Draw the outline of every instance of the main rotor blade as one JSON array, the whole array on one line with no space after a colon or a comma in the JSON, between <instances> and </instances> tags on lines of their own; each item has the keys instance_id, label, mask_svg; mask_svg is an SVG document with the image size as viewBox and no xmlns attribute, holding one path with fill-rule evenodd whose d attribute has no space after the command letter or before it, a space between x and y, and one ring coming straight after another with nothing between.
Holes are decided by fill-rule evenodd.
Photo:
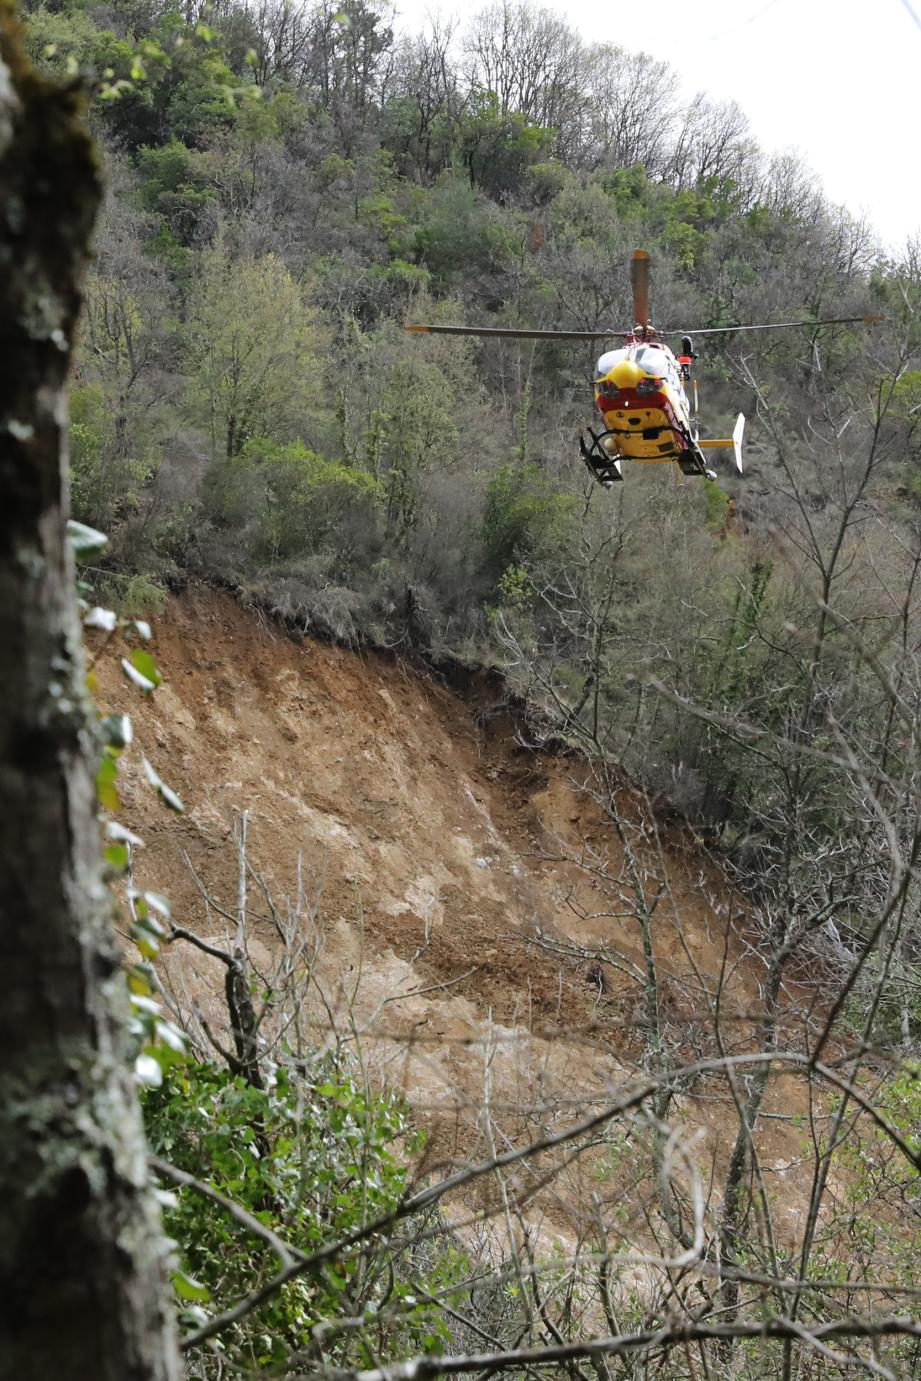
<instances>
[{"instance_id":1,"label":"main rotor blade","mask_svg":"<svg viewBox=\"0 0 921 1381\"><path fill-rule=\"evenodd\" d=\"M636 249L633 254L631 262L631 282L633 293L633 303L634 323L645 328L649 320L649 254L641 249Z\"/></svg>"},{"instance_id":2,"label":"main rotor blade","mask_svg":"<svg viewBox=\"0 0 921 1381\"><path fill-rule=\"evenodd\" d=\"M579 331L462 326L433 324L411 324L404 327L405 331L416 333L427 333L507 338L576 340L605 339L619 337L628 337L631 333L612 330Z\"/></svg>"},{"instance_id":3,"label":"main rotor blade","mask_svg":"<svg viewBox=\"0 0 921 1381\"><path fill-rule=\"evenodd\" d=\"M860 316L822 319L813 321L800 321L728 326L717 328L688 329L684 334L691 336L698 336L729 333L734 332L800 328L800 329L833 324L852 324L875 323L887 320L886 316Z\"/></svg>"}]
</instances>

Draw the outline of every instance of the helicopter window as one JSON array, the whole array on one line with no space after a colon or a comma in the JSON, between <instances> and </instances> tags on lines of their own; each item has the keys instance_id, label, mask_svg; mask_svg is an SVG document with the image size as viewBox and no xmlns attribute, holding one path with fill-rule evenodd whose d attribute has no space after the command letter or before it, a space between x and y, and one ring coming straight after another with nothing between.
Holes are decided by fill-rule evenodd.
<instances>
[{"instance_id":1,"label":"helicopter window","mask_svg":"<svg viewBox=\"0 0 921 1381\"><path fill-rule=\"evenodd\" d=\"M628 352L625 350L617 350L607 352L598 359L596 367L596 376L601 377L609 373L616 363L628 357Z\"/></svg>"}]
</instances>

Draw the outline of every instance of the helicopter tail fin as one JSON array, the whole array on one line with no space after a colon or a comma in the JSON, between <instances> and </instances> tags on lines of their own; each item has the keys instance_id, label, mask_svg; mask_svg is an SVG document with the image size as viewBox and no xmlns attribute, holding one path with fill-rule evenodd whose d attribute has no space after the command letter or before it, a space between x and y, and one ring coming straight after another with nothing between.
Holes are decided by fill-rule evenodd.
<instances>
[{"instance_id":1,"label":"helicopter tail fin","mask_svg":"<svg viewBox=\"0 0 921 1381\"><path fill-rule=\"evenodd\" d=\"M744 414L740 413L735 424L732 436L733 448L736 468L740 476L743 472L742 457L741 451L745 424L745 419Z\"/></svg>"},{"instance_id":2,"label":"helicopter tail fin","mask_svg":"<svg viewBox=\"0 0 921 1381\"><path fill-rule=\"evenodd\" d=\"M702 438L698 440L697 445L701 448L732 448L734 455L735 466L739 474L743 473L741 450L745 423L744 415L740 413L734 427L731 439L718 439Z\"/></svg>"}]
</instances>

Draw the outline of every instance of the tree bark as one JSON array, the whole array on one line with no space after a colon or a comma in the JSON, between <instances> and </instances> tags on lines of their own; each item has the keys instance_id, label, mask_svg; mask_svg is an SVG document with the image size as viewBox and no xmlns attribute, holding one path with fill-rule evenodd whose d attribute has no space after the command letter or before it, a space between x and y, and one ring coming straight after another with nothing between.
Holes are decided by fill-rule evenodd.
<instances>
[{"instance_id":1,"label":"tree bark","mask_svg":"<svg viewBox=\"0 0 921 1381\"><path fill-rule=\"evenodd\" d=\"M0 2L0 974L0 1379L22 1381L171 1381L178 1373L158 1212L148 1184L145 1143L123 1040L127 1000L102 873L93 776L96 749L89 714L72 564L66 542L66 381L83 273L101 188L93 147L80 122L80 91L51 85L27 67L9 0Z\"/></svg>"}]
</instances>

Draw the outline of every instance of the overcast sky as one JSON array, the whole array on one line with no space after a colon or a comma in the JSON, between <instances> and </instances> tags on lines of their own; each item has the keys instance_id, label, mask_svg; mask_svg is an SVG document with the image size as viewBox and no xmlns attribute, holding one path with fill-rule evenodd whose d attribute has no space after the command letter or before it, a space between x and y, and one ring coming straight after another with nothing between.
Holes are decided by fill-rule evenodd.
<instances>
[{"instance_id":1,"label":"overcast sky","mask_svg":"<svg viewBox=\"0 0 921 1381\"><path fill-rule=\"evenodd\" d=\"M700 89L717 98L737 100L750 119L753 135L766 150L797 147L819 176L829 197L858 214L865 212L888 248L898 250L909 236L921 232L921 18L921 0L651 0L638 4L583 0L557 0L546 5L561 14L589 40L608 41L664 59L680 74L688 95ZM433 8L462 16L481 8L479 0L461 6L424 0L395 0L404 26L416 31Z\"/></svg>"}]
</instances>

